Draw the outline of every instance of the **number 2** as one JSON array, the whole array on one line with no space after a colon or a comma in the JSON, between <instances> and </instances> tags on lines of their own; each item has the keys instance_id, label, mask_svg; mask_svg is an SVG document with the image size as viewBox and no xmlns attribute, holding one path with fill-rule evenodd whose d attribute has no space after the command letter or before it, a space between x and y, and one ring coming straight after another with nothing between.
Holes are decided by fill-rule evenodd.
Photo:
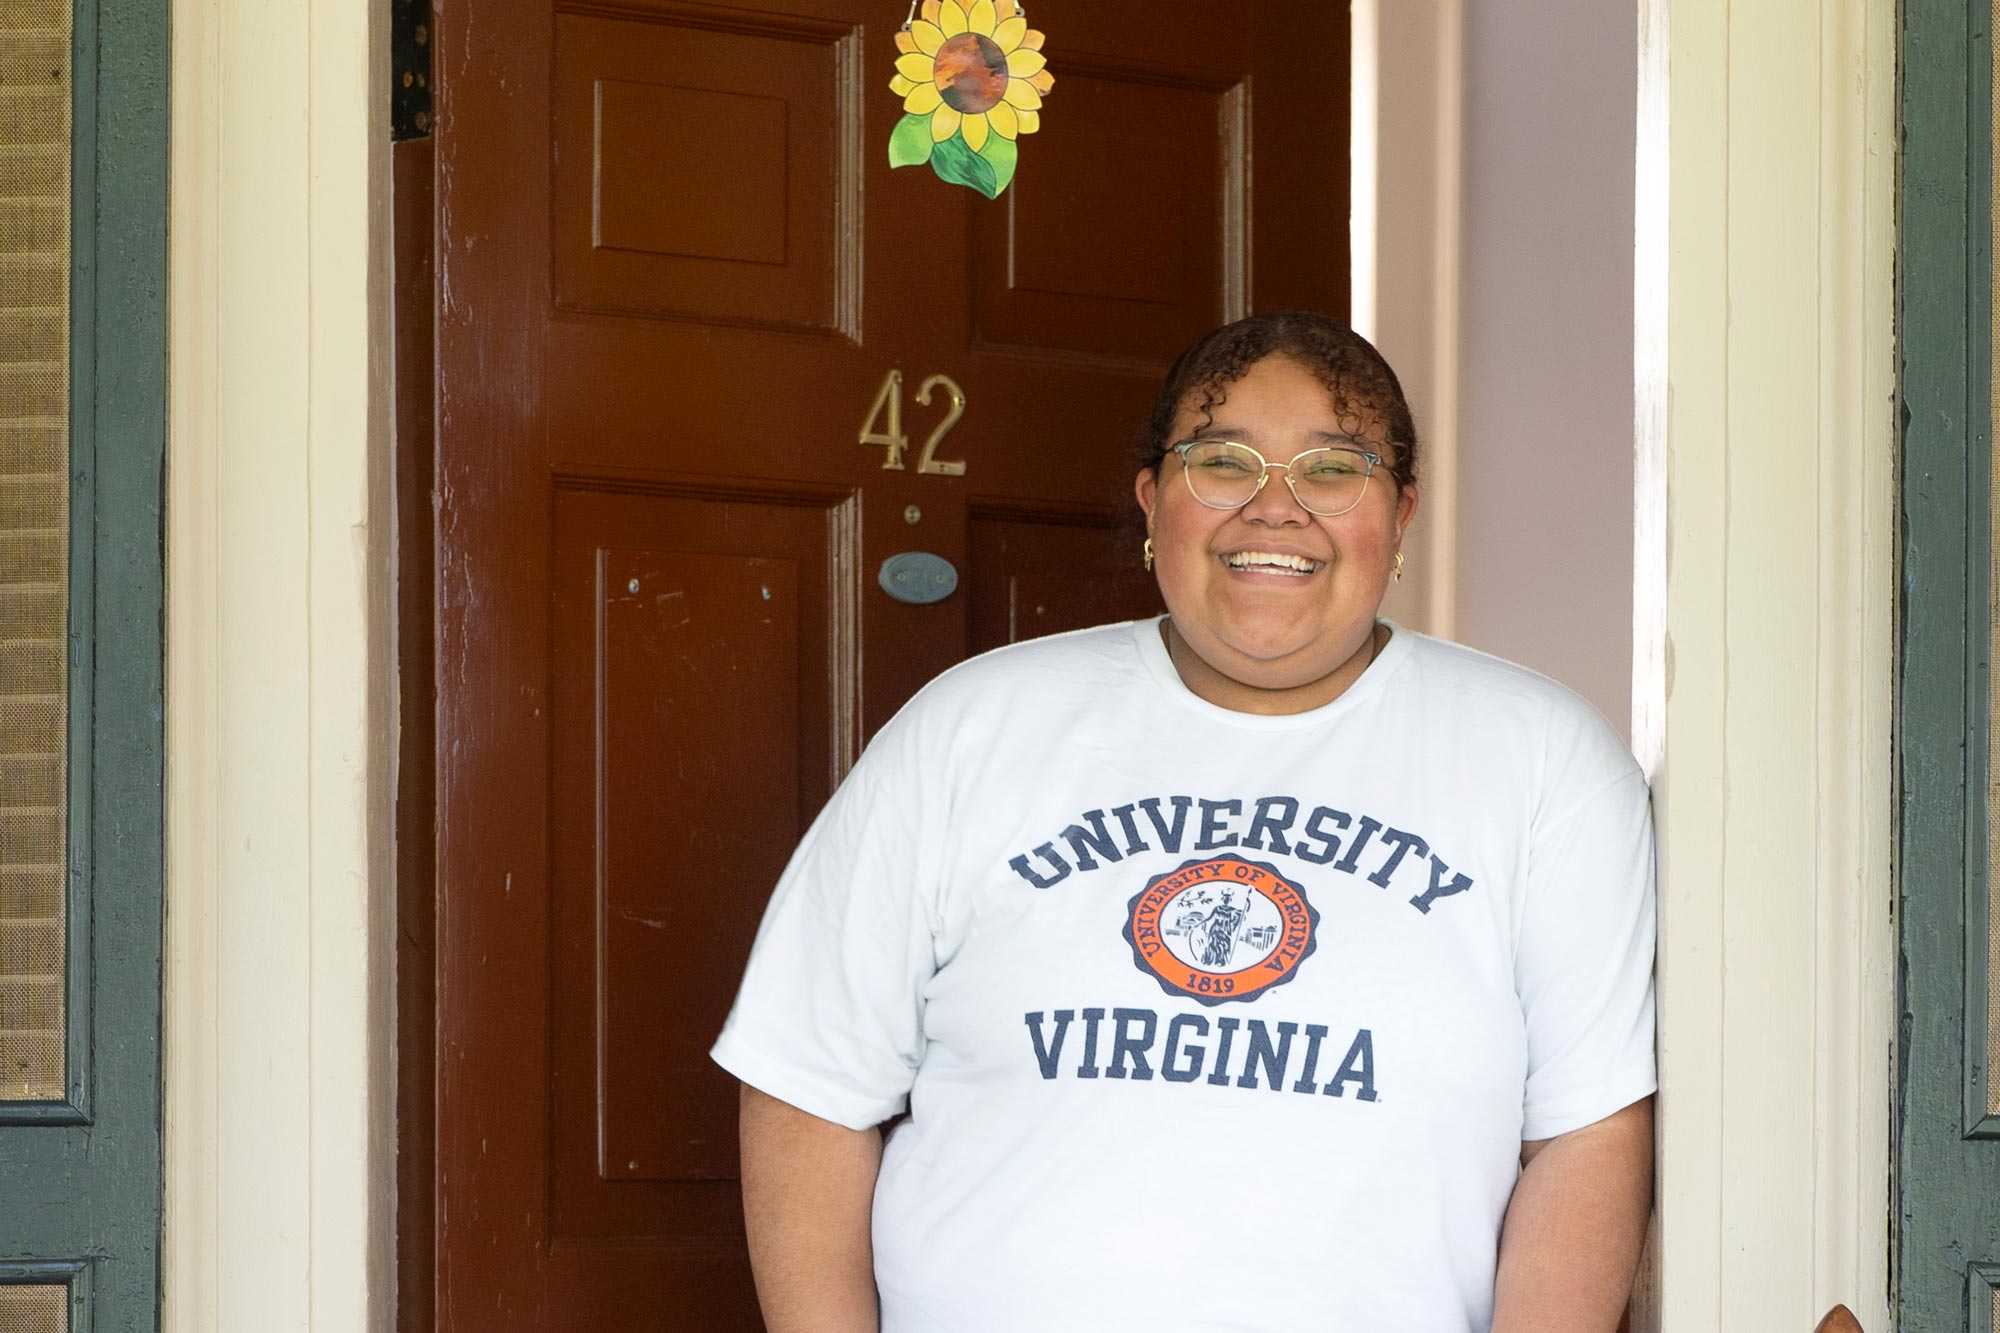
<instances>
[{"instance_id":1,"label":"number 2","mask_svg":"<svg viewBox=\"0 0 2000 1333\"><path fill-rule=\"evenodd\" d=\"M902 423L902 397L903 375L899 368L888 371L857 436L860 444L885 447L884 470L905 470L904 455L909 443ZM964 461L936 459L938 447L964 414L968 401L962 388L946 374L933 374L922 383L916 397L920 405L930 406L933 390L942 386L947 392L950 400L944 417L925 439L916 470L923 475L965 476L968 467ZM886 414L886 430L876 428Z\"/></svg>"},{"instance_id":2,"label":"number 2","mask_svg":"<svg viewBox=\"0 0 2000 1333\"><path fill-rule=\"evenodd\" d=\"M921 386L917 396L920 405L929 406L933 387L943 386L949 393L950 405L944 418L926 439L916 471L925 474L959 476L966 474L967 466L964 461L945 461L934 458L938 446L963 415L967 402L963 391L948 375L932 374Z\"/></svg>"}]
</instances>

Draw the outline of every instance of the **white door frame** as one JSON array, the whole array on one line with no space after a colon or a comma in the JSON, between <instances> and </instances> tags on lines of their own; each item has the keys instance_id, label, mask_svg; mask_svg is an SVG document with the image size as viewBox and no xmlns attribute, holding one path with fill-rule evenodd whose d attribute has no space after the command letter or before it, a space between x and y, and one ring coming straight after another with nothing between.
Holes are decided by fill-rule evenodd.
<instances>
[{"instance_id":1,"label":"white door frame","mask_svg":"<svg viewBox=\"0 0 2000 1333\"><path fill-rule=\"evenodd\" d=\"M1893 0L1642 0L1638 286L1639 436L1636 739L1653 768L1662 836L1661 1184L1644 1328L1809 1328L1834 1300L1850 1304L1870 1333L1887 1330L1887 1119L1893 983L1890 721L1893 590L1892 267L1895 36ZM371 0L175 0L170 497L166 1328L182 1333L390 1328L395 1124L392 1085L394 624L390 559L385 11Z\"/></svg>"}]
</instances>

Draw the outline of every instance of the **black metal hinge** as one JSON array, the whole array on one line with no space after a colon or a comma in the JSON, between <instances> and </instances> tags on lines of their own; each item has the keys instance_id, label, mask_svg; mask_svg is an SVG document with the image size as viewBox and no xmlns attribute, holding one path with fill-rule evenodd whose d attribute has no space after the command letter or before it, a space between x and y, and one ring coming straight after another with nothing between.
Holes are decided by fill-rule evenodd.
<instances>
[{"instance_id":1,"label":"black metal hinge","mask_svg":"<svg viewBox=\"0 0 2000 1333\"><path fill-rule=\"evenodd\" d=\"M431 66L431 0L388 0L392 8L392 77L391 120L393 141L429 136L432 123Z\"/></svg>"}]
</instances>

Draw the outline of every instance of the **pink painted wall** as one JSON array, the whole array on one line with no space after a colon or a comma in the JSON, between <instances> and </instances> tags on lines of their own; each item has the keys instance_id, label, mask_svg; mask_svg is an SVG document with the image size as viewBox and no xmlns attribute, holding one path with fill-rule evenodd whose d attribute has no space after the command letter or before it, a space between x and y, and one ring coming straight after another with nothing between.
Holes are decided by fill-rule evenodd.
<instances>
[{"instance_id":1,"label":"pink painted wall","mask_svg":"<svg viewBox=\"0 0 2000 1333\"><path fill-rule=\"evenodd\" d=\"M1462 219L1458 442L1457 639L1549 674L1587 696L1620 730L1629 730L1631 683L1633 496L1633 215L1637 7L1586 0L1466 0L1464 39L1464 206Z\"/></svg>"}]
</instances>

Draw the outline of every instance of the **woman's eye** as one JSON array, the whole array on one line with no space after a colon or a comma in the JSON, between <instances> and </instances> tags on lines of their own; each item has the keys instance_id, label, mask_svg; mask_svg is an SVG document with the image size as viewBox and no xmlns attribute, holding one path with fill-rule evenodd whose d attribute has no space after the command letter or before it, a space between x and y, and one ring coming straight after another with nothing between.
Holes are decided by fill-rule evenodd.
<instances>
[{"instance_id":1,"label":"woman's eye","mask_svg":"<svg viewBox=\"0 0 2000 1333\"><path fill-rule=\"evenodd\" d=\"M1197 465L1205 470L1218 471L1232 471L1241 472L1249 470L1247 465L1241 460L1224 456L1202 460Z\"/></svg>"}]
</instances>

